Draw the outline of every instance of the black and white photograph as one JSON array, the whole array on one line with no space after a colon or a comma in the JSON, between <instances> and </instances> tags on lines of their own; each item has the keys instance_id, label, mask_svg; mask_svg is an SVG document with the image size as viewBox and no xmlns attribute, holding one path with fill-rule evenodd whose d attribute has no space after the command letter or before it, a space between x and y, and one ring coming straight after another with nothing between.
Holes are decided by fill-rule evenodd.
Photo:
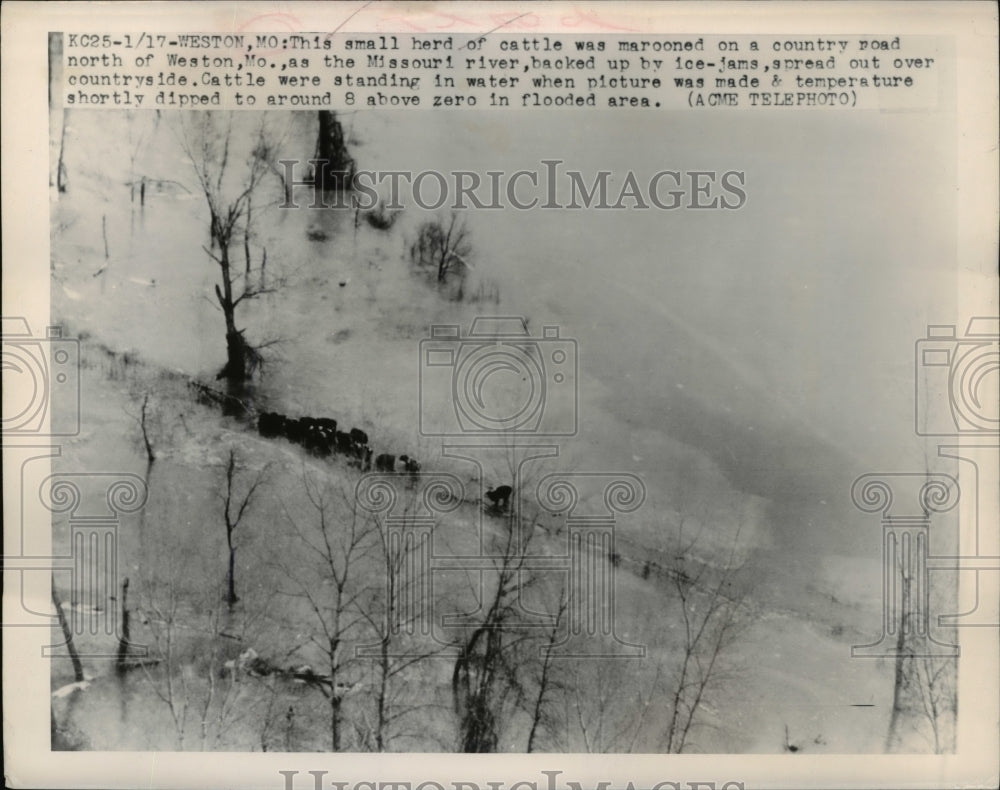
<instances>
[{"instance_id":1,"label":"black and white photograph","mask_svg":"<svg viewBox=\"0 0 1000 790\"><path fill-rule=\"evenodd\" d=\"M997 292L997 21L995 5L927 3L909 20L896 4L781 4L785 15L750 4L178 4L172 16L159 4L72 5L63 16L18 2L4 9L4 166L30 156L23 197L4 176L4 688L31 723L33 760L5 701L6 777L11 786L253 786L305 790L333 787L635 787L914 786L927 780L987 787L997 777L998 499L1000 332ZM32 128L13 120L16 25L30 26ZM43 781L47 763L88 766Z\"/></svg>"}]
</instances>

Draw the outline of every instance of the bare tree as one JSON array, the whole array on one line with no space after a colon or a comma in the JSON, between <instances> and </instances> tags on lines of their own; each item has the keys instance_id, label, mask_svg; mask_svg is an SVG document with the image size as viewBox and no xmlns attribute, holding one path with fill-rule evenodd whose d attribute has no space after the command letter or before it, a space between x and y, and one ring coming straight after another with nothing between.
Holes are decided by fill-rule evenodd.
<instances>
[{"instance_id":1,"label":"bare tree","mask_svg":"<svg viewBox=\"0 0 1000 790\"><path fill-rule=\"evenodd\" d=\"M632 664L626 666L617 658L607 657L584 662L579 666L574 682L568 689L565 702L567 709L564 726L577 734L583 751L590 753L617 753L634 751L640 736L645 733L644 726L650 704L658 698L661 664L656 664L652 680L639 675Z\"/></svg>"},{"instance_id":2,"label":"bare tree","mask_svg":"<svg viewBox=\"0 0 1000 790\"><path fill-rule=\"evenodd\" d=\"M252 167L270 172L278 176L284 190L290 190L290 185L286 185L283 173L278 167L277 163L280 149L286 142L288 135L287 127L279 134L274 134L266 124L266 120L262 120L257 132L256 142L251 152ZM253 264L250 247L253 225L253 193L247 199L243 236L243 246L245 267L244 272L245 281L249 283ZM257 281L257 290L265 289L265 272L267 260L267 252L266 247L261 250L261 259ZM286 203L290 201L290 197L286 197Z\"/></svg>"},{"instance_id":3,"label":"bare tree","mask_svg":"<svg viewBox=\"0 0 1000 790\"><path fill-rule=\"evenodd\" d=\"M68 700L66 708L59 718L63 719L62 724L58 721L56 707L54 703L50 708L50 743L53 751L75 750L84 747L86 740L72 726L71 722L82 691L88 686L82 662L75 644L72 631L66 618L62 603L57 592L53 577L51 589L51 596L56 615L73 668L74 682L56 692L53 696L64 696L68 693Z\"/></svg>"},{"instance_id":4,"label":"bare tree","mask_svg":"<svg viewBox=\"0 0 1000 790\"><path fill-rule=\"evenodd\" d=\"M66 134L69 123L69 109L65 108L63 111L58 159L56 167L56 179L57 189L59 193L66 193L68 186L68 179L67 170L64 159L66 144Z\"/></svg>"},{"instance_id":5,"label":"bare tree","mask_svg":"<svg viewBox=\"0 0 1000 790\"><path fill-rule=\"evenodd\" d=\"M267 120L263 120L260 127L256 144L252 153L259 163L276 178L284 196L283 205L292 204L293 183L291 178L287 178L284 168L280 166L280 160L281 152L287 143L291 132L291 125L287 123L277 130L269 125Z\"/></svg>"},{"instance_id":6,"label":"bare tree","mask_svg":"<svg viewBox=\"0 0 1000 790\"><path fill-rule=\"evenodd\" d=\"M185 745L189 708L189 700L187 692L187 675L179 665L182 661L178 655L178 616L182 602L174 584L168 584L162 590L162 595L148 597L143 608L148 612L147 621L152 638L154 654L163 666L162 673L153 674L151 669L144 667L145 677L154 694L166 707L173 723L175 738L178 749L183 750Z\"/></svg>"},{"instance_id":7,"label":"bare tree","mask_svg":"<svg viewBox=\"0 0 1000 790\"><path fill-rule=\"evenodd\" d=\"M465 752L490 752L509 747L504 736L523 724L529 751L538 749L543 739L551 743L559 741L566 729L558 719L557 703L568 690L570 671L554 650L565 638L569 597L564 578L536 568L534 560L546 553L543 538L542 511L525 494L534 490L547 458L555 457L548 449L518 445L512 433L492 448L491 459L481 458L482 485L510 486L508 503L483 503L483 532L479 537L484 566L466 573L474 612L457 601L460 614L450 620L464 627L455 642L458 652L452 670L452 706L457 719L458 749Z\"/></svg>"},{"instance_id":8,"label":"bare tree","mask_svg":"<svg viewBox=\"0 0 1000 790\"><path fill-rule=\"evenodd\" d=\"M913 675L921 712L926 722L934 752L939 754L955 751L955 728L957 712L957 657L935 657L924 655L914 659Z\"/></svg>"},{"instance_id":9,"label":"bare tree","mask_svg":"<svg viewBox=\"0 0 1000 790\"><path fill-rule=\"evenodd\" d=\"M56 612L58 622L66 644L73 668L75 682L80 683L85 680L83 666L73 640L73 635L65 615L62 604L57 594L53 578L51 592L52 601Z\"/></svg>"},{"instance_id":10,"label":"bare tree","mask_svg":"<svg viewBox=\"0 0 1000 790\"><path fill-rule=\"evenodd\" d=\"M149 393L145 393L141 406L138 420L142 435L143 445L146 453L147 461L147 469L152 466L156 459L154 448L150 437L149 422Z\"/></svg>"},{"instance_id":11,"label":"bare tree","mask_svg":"<svg viewBox=\"0 0 1000 790\"><path fill-rule=\"evenodd\" d=\"M900 621L897 626L894 666L893 699L886 739L886 752L901 751L908 736L916 734L923 736L937 754L954 750L955 724L957 713L957 656L942 655L930 634L917 619L928 614L920 612L924 605L934 603L939 611L955 601L956 588L945 589L939 584L932 589L918 592L926 580L914 579L912 567L905 563L902 557L896 557L893 571L896 577L894 581L901 593ZM923 448L923 468L926 484L930 484L940 461L931 454L926 441ZM922 391L932 391L925 367ZM928 434L927 414L924 410L922 434ZM930 511L925 507L923 517L930 518ZM954 640L954 629L949 639Z\"/></svg>"},{"instance_id":12,"label":"bare tree","mask_svg":"<svg viewBox=\"0 0 1000 790\"><path fill-rule=\"evenodd\" d=\"M662 740L665 751L676 754L684 751L696 726L708 693L727 676L723 660L741 632L741 611L746 589L739 577L739 528L737 528L730 549L721 562L698 559L695 554L699 539L698 535L685 545L683 533L679 533L674 563L669 573L682 626L679 663L674 668L669 680L670 716Z\"/></svg>"},{"instance_id":13,"label":"bare tree","mask_svg":"<svg viewBox=\"0 0 1000 790\"><path fill-rule=\"evenodd\" d=\"M251 639L260 615L246 615L238 620L229 612L216 607L202 610L199 593L192 594L189 585L182 585L176 575L165 582L154 582L147 591L142 609L142 616L151 640L151 659L138 662L147 686L166 709L173 725L175 741L178 749L196 748L202 750L219 747L223 743L235 744L234 727L238 722L256 717L262 702L258 687L241 682L236 672L226 670L226 666L241 644ZM208 594L212 594L216 588L209 587Z\"/></svg>"},{"instance_id":14,"label":"bare tree","mask_svg":"<svg viewBox=\"0 0 1000 790\"><path fill-rule=\"evenodd\" d=\"M163 420L156 400L153 396L148 382L137 380L130 382L129 393L132 399L137 402L137 407L134 412L125 407L126 414L134 420L139 429L141 445L146 459L146 468L147 482L156 459L156 444L158 437L162 435L163 429Z\"/></svg>"},{"instance_id":15,"label":"bare tree","mask_svg":"<svg viewBox=\"0 0 1000 790\"><path fill-rule=\"evenodd\" d=\"M134 203L135 199L136 188L139 187L139 194L140 206L145 204L146 180L145 174L139 177L136 171L136 164L144 148L157 129L160 119L159 113L153 115L150 122L150 113L143 111L127 111L125 115L129 161L129 174L130 202Z\"/></svg>"},{"instance_id":16,"label":"bare tree","mask_svg":"<svg viewBox=\"0 0 1000 790\"><path fill-rule=\"evenodd\" d=\"M709 726L708 703L713 693L730 681L733 673L732 654L748 616L744 602L747 588L740 571L738 527L730 547L720 557L717 551L698 557L699 535L686 539L680 529L672 550L673 561L656 576L667 580L668 588L662 602L663 620L669 629L659 636L658 656L649 665L626 669L620 659L608 658L584 663L577 674L577 682L570 690L567 701L569 723L587 752L683 752L693 747L692 737L699 728ZM664 722L662 729L648 726L648 720Z\"/></svg>"},{"instance_id":17,"label":"bare tree","mask_svg":"<svg viewBox=\"0 0 1000 790\"><path fill-rule=\"evenodd\" d=\"M915 583L910 570L899 562L897 566L897 579L901 592L902 607L895 648L893 700L886 740L886 752L900 751L904 746L908 736L915 734L923 737L937 754L954 750L955 727L957 711L957 656L936 655L935 645L915 622L921 606L914 591Z\"/></svg>"},{"instance_id":18,"label":"bare tree","mask_svg":"<svg viewBox=\"0 0 1000 790\"><path fill-rule=\"evenodd\" d=\"M129 580L126 576L121 585L120 604L122 612L121 631L115 664L116 673L122 678L127 671L131 633L131 616L128 606L128 596Z\"/></svg>"},{"instance_id":19,"label":"bare tree","mask_svg":"<svg viewBox=\"0 0 1000 790\"><path fill-rule=\"evenodd\" d=\"M325 674L310 673L310 684L321 692L329 705L330 747L332 751L341 751L345 728L343 704L346 695L356 690L353 673L356 661L352 648L359 638L365 619L357 608L363 588L363 562L372 545L370 526L360 513L357 504L349 496L336 497L331 489L322 485L304 471L302 477L305 496L313 515L308 524L302 525L285 506L285 515L305 553L311 572L302 568L289 569L284 575L293 582L294 588L283 593L304 603L319 633L309 633L308 642L323 656Z\"/></svg>"},{"instance_id":20,"label":"bare tree","mask_svg":"<svg viewBox=\"0 0 1000 790\"><path fill-rule=\"evenodd\" d=\"M231 161L234 146L232 112L222 122L214 112L194 112L187 115L180 137L181 145L191 163L208 209L211 249L204 247L205 253L219 266L220 282L213 289L225 319L227 362L219 375L237 390L253 373L260 361L260 347L250 345L236 320L237 308L246 302L275 289L251 283L248 239L252 197L267 171L267 165L260 153L260 141L253 145L242 168ZM230 250L241 227L243 231L247 259L243 275L234 271Z\"/></svg>"},{"instance_id":21,"label":"bare tree","mask_svg":"<svg viewBox=\"0 0 1000 790\"><path fill-rule=\"evenodd\" d=\"M236 449L230 447L224 467L223 514L228 551L228 567L226 601L231 608L239 600L235 590L235 559L236 551L235 534L252 503L257 492L266 478L267 465L257 472L247 486L245 491L241 494L236 490L241 486L238 479L244 470L239 462Z\"/></svg>"},{"instance_id":22,"label":"bare tree","mask_svg":"<svg viewBox=\"0 0 1000 790\"><path fill-rule=\"evenodd\" d=\"M402 522L390 527L377 516L374 520L375 555L383 573L383 585L373 585L359 610L374 637L373 643L363 646L359 652L373 661L373 678L369 695L375 710L367 734L373 750L381 752L391 750L393 742L402 738L424 736L423 730L409 730L408 723L414 715L432 706L422 695L413 693L421 663L443 650L441 645L430 647L411 637L431 615L432 602L424 599L429 589L429 580L422 575L430 570L422 568L417 561L423 548L418 540L410 540L400 534L408 531L407 518L415 512L416 491L411 487L409 493L412 505L403 505Z\"/></svg>"},{"instance_id":23,"label":"bare tree","mask_svg":"<svg viewBox=\"0 0 1000 790\"><path fill-rule=\"evenodd\" d=\"M63 35L59 33L50 33L48 37L48 104L51 118L54 111L63 104L62 97L55 101L53 93L55 87L61 94L62 86L62 63L64 47ZM63 107L61 115L61 120L59 148L55 165L55 184L59 193L66 193L68 184L68 180L65 162L66 135L69 124L69 107ZM49 186L53 185L52 173L50 171Z\"/></svg>"},{"instance_id":24,"label":"bare tree","mask_svg":"<svg viewBox=\"0 0 1000 790\"><path fill-rule=\"evenodd\" d=\"M492 541L491 557L492 571L482 571L476 597L483 605L458 642L459 652L454 664L452 676L452 694L454 710L458 720L458 747L463 753L497 752L503 727L517 709L523 709L530 696L523 660L526 651L533 644L537 650L537 633L525 628L523 597L537 579L528 572L528 550L537 523L519 524L519 513L511 513L505 521L505 528Z\"/></svg>"},{"instance_id":25,"label":"bare tree","mask_svg":"<svg viewBox=\"0 0 1000 790\"><path fill-rule=\"evenodd\" d=\"M468 259L472 252L472 248L467 227L456 211L452 211L446 221L434 220L423 223L419 229L417 239L411 247L410 254L412 262L419 268L430 267L436 272L436 281L440 284L445 283L449 273L459 265L466 268L470 267Z\"/></svg>"},{"instance_id":26,"label":"bare tree","mask_svg":"<svg viewBox=\"0 0 1000 790\"><path fill-rule=\"evenodd\" d=\"M568 605L568 599L564 587L560 587L555 615L548 631L548 638L541 651L534 694L529 701L530 726L526 748L527 753L533 752L543 732L554 738L559 727L559 721L554 708L555 697L564 692L567 686L564 674L556 664L554 650L560 637Z\"/></svg>"}]
</instances>

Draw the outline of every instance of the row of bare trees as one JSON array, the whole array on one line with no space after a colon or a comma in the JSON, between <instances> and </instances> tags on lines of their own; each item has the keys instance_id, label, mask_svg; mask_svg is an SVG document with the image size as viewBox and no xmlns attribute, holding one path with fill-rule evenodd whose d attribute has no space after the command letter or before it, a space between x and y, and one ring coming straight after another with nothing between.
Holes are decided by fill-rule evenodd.
<instances>
[{"instance_id":1,"label":"row of bare trees","mask_svg":"<svg viewBox=\"0 0 1000 790\"><path fill-rule=\"evenodd\" d=\"M648 580L671 605L669 619L648 632L651 649L646 660L562 657L556 648L566 633L569 597L562 575L535 571L528 560L544 548L545 534L535 518L520 524L514 511L486 519L488 565L431 592L420 541L405 538L411 516L416 524L421 493L419 486L403 488L402 521L392 525L359 507L351 471L303 466L294 491L273 464L251 466L234 446L225 451L219 466L218 558L201 545L173 546L170 534L160 534L150 555L159 559L139 571L136 619L151 656L132 674L159 704L173 728L175 748L232 748L238 731L244 748L382 751L439 749L472 752L521 751L684 751L699 745L691 738L702 726L712 726L709 702L729 678L734 641L745 621L736 550L712 563L696 559L697 539L680 544L677 565ZM429 643L420 624L436 629L448 617L453 625ZM244 578L240 597L235 594L240 573ZM544 628L533 616L544 613Z\"/></svg>"}]
</instances>

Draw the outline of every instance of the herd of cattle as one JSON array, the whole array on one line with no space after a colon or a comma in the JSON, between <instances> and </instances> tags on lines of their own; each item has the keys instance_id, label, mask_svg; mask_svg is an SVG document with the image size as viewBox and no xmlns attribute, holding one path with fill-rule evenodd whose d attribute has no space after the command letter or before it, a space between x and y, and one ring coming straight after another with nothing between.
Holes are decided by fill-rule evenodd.
<instances>
[{"instance_id":1,"label":"herd of cattle","mask_svg":"<svg viewBox=\"0 0 1000 790\"><path fill-rule=\"evenodd\" d=\"M264 412L259 415L257 426L259 434L266 438L282 437L302 447L317 457L327 458L337 454L345 457L349 463L360 468L364 472L375 471L393 473L405 473L416 479L421 467L417 460L405 454L397 456L389 453L374 455L367 435L362 429L352 428L346 432L338 429L336 420L329 418L300 417L295 419L276 412ZM507 510L514 489L508 485L500 485L485 492L493 511L499 513Z\"/></svg>"},{"instance_id":2,"label":"herd of cattle","mask_svg":"<svg viewBox=\"0 0 1000 790\"><path fill-rule=\"evenodd\" d=\"M261 436L268 438L282 437L301 446L314 455L324 458L337 454L343 456L352 464L367 472L373 469L384 472L400 472L416 476L420 470L419 462L407 455L397 456L385 453L374 456L367 434L362 429L352 428L348 431L339 430L335 419L306 417L293 418L274 412L262 412L258 419L258 431Z\"/></svg>"}]
</instances>

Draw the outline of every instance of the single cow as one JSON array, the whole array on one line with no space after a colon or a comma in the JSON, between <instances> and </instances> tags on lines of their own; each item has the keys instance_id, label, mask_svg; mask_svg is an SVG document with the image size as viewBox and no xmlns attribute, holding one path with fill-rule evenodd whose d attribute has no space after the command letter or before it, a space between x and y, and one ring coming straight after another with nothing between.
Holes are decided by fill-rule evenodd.
<instances>
[{"instance_id":1,"label":"single cow","mask_svg":"<svg viewBox=\"0 0 1000 790\"><path fill-rule=\"evenodd\" d=\"M320 457L327 457L332 453L333 447L333 437L315 423L309 427L303 442L303 446L312 453Z\"/></svg>"},{"instance_id":2,"label":"single cow","mask_svg":"<svg viewBox=\"0 0 1000 790\"><path fill-rule=\"evenodd\" d=\"M503 485L486 490L486 496L492 504L492 507L498 510L503 510L507 509L513 490L511 486L507 485Z\"/></svg>"},{"instance_id":3,"label":"single cow","mask_svg":"<svg viewBox=\"0 0 1000 790\"><path fill-rule=\"evenodd\" d=\"M354 444L349 433L337 430L334 435L334 447L337 452L343 454L351 454L354 448Z\"/></svg>"},{"instance_id":4,"label":"single cow","mask_svg":"<svg viewBox=\"0 0 1000 790\"><path fill-rule=\"evenodd\" d=\"M367 471L366 466L370 469L372 452L369 447L352 443L351 447L348 453L347 461L349 465Z\"/></svg>"},{"instance_id":5,"label":"single cow","mask_svg":"<svg viewBox=\"0 0 1000 790\"><path fill-rule=\"evenodd\" d=\"M402 471L415 477L420 471L420 465L416 460L406 455L400 455L399 460L403 466Z\"/></svg>"}]
</instances>

